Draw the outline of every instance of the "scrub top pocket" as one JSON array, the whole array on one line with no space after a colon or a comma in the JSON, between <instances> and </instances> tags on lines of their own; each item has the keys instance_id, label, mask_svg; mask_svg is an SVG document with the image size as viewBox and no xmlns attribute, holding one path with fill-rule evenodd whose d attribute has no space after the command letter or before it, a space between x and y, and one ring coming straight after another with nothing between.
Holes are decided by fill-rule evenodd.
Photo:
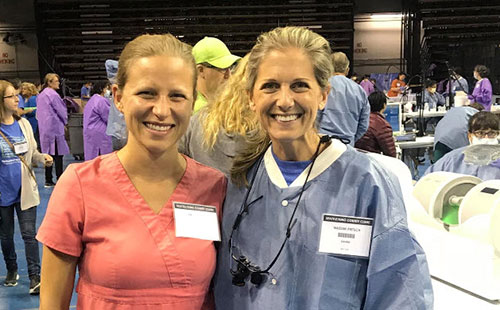
<instances>
[{"instance_id":1,"label":"scrub top pocket","mask_svg":"<svg viewBox=\"0 0 500 310\"><path fill-rule=\"evenodd\" d=\"M332 304L341 305L345 305L337 309L360 309L363 302L366 289L366 273L368 260L364 259L360 259L343 257L327 254L324 277L324 281L321 290L321 295L319 309L330 309Z\"/></svg>"}]
</instances>

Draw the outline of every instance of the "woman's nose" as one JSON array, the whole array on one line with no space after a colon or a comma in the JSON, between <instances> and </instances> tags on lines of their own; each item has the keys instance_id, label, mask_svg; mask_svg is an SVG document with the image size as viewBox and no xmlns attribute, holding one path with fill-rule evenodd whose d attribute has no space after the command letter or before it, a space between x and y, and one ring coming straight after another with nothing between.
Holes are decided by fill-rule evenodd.
<instances>
[{"instance_id":1,"label":"woman's nose","mask_svg":"<svg viewBox=\"0 0 500 310\"><path fill-rule=\"evenodd\" d=\"M165 119L170 113L170 103L167 97L161 96L158 100L154 105L153 108L153 112L158 118L159 119Z\"/></svg>"},{"instance_id":2,"label":"woman's nose","mask_svg":"<svg viewBox=\"0 0 500 310\"><path fill-rule=\"evenodd\" d=\"M281 108L286 110L292 107L294 103L293 95L290 90L283 88L281 88L280 91L279 97L277 101L277 106Z\"/></svg>"}]
</instances>

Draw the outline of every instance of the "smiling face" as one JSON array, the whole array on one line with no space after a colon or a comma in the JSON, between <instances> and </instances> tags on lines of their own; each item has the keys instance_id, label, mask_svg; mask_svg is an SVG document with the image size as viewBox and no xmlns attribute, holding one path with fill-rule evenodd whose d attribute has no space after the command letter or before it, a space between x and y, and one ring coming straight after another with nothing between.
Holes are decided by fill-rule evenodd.
<instances>
[{"instance_id":1,"label":"smiling face","mask_svg":"<svg viewBox=\"0 0 500 310\"><path fill-rule=\"evenodd\" d=\"M278 144L309 141L308 136L316 136L314 125L318 109L323 109L326 103L328 89L322 90L315 77L312 63L308 57L300 48L289 48L281 50L272 50L261 61L253 88L250 93L251 101L251 108L255 111L262 126L267 132L273 143Z\"/></svg>"},{"instance_id":2,"label":"smiling face","mask_svg":"<svg viewBox=\"0 0 500 310\"><path fill-rule=\"evenodd\" d=\"M147 151L154 154L161 154L167 151L177 151L176 143L180 139L187 129L193 105L194 73L182 58L163 55L138 58L129 65L127 82L121 90L114 84L113 91L117 107L124 115L129 134L129 139L127 145L131 151Z\"/></svg>"}]
</instances>

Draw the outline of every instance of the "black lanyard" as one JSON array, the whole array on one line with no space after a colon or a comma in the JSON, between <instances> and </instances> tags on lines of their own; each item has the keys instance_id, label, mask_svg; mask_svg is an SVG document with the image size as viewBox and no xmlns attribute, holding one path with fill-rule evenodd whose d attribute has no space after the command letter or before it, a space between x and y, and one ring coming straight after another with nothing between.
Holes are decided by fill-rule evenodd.
<instances>
[{"instance_id":1,"label":"black lanyard","mask_svg":"<svg viewBox=\"0 0 500 310\"><path fill-rule=\"evenodd\" d=\"M233 277L232 281L233 285L240 286L244 286L246 278L250 276L252 283L258 286L263 283L265 276L274 265L280 256L284 247L291 235L292 230L296 223L295 215L300 202L301 198L315 162L318 156L321 144L330 141L331 137L327 135L321 137L316 150L313 156L312 162L309 169L305 180L302 187L296 204L286 230L286 236L281 245L279 250L267 268L263 269L249 261L245 256L241 255L237 258L232 252L233 247L232 240L234 232L238 230L239 226L244 215L248 213L249 206L261 199L264 196L260 196L248 204L247 203L248 198L253 186L256 177L264 156L267 151L267 148L260 157L254 174L244 199L242 205L233 225L229 240L229 250L230 258L237 263L237 270L229 269Z\"/></svg>"}]
</instances>

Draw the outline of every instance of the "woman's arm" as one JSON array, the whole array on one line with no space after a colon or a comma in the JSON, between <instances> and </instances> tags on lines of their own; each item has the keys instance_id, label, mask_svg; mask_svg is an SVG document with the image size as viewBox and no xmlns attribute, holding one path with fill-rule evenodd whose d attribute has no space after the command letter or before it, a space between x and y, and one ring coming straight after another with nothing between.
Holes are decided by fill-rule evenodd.
<instances>
[{"instance_id":1,"label":"woman's arm","mask_svg":"<svg viewBox=\"0 0 500 310\"><path fill-rule=\"evenodd\" d=\"M40 310L48 310L69 309L74 284L76 267L78 259L78 257L71 256L60 252L45 246L43 248L43 252L41 272Z\"/></svg>"},{"instance_id":2,"label":"woman's arm","mask_svg":"<svg viewBox=\"0 0 500 310\"><path fill-rule=\"evenodd\" d=\"M53 115L59 119L62 124L66 125L67 123L67 108L65 103L62 98L60 98L58 94L54 93L55 94L50 94L48 100L48 104L53 113Z\"/></svg>"}]
</instances>

